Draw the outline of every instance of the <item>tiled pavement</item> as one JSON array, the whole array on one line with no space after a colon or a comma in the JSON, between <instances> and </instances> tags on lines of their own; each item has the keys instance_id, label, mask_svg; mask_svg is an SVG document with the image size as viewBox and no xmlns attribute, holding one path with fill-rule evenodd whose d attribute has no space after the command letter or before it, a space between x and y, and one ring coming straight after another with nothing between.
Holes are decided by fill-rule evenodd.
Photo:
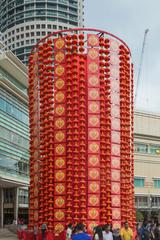
<instances>
[{"instance_id":1,"label":"tiled pavement","mask_svg":"<svg viewBox=\"0 0 160 240\"><path fill-rule=\"evenodd\" d=\"M0 227L0 240L17 240L17 236L13 233L8 230L8 229L5 228L1 229Z\"/></svg>"}]
</instances>

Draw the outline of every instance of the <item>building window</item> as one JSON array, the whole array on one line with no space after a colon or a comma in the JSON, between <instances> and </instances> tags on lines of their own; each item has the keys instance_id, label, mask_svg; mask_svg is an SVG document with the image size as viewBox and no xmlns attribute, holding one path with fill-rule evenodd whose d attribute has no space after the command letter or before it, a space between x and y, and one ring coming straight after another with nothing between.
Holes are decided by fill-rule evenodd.
<instances>
[{"instance_id":1,"label":"building window","mask_svg":"<svg viewBox=\"0 0 160 240\"><path fill-rule=\"evenodd\" d=\"M45 24L42 24L42 29L45 29Z\"/></svg>"},{"instance_id":2,"label":"building window","mask_svg":"<svg viewBox=\"0 0 160 240\"><path fill-rule=\"evenodd\" d=\"M156 155L160 154L160 146L158 145L150 145L149 150L150 154Z\"/></svg>"},{"instance_id":3,"label":"building window","mask_svg":"<svg viewBox=\"0 0 160 240\"><path fill-rule=\"evenodd\" d=\"M29 40L26 40L26 44L29 44Z\"/></svg>"},{"instance_id":4,"label":"building window","mask_svg":"<svg viewBox=\"0 0 160 240\"><path fill-rule=\"evenodd\" d=\"M31 44L34 44L34 39L31 39Z\"/></svg>"},{"instance_id":5,"label":"building window","mask_svg":"<svg viewBox=\"0 0 160 240\"><path fill-rule=\"evenodd\" d=\"M154 188L160 188L160 179L154 179Z\"/></svg>"},{"instance_id":6,"label":"building window","mask_svg":"<svg viewBox=\"0 0 160 240\"><path fill-rule=\"evenodd\" d=\"M57 29L57 26L55 25L53 25L53 29Z\"/></svg>"},{"instance_id":7,"label":"building window","mask_svg":"<svg viewBox=\"0 0 160 240\"><path fill-rule=\"evenodd\" d=\"M146 196L135 196L135 203L136 207L147 207L148 205L148 197Z\"/></svg>"},{"instance_id":8,"label":"building window","mask_svg":"<svg viewBox=\"0 0 160 240\"><path fill-rule=\"evenodd\" d=\"M17 34L19 31L19 29L16 29Z\"/></svg>"},{"instance_id":9,"label":"building window","mask_svg":"<svg viewBox=\"0 0 160 240\"><path fill-rule=\"evenodd\" d=\"M62 26L59 26L59 29L62 30Z\"/></svg>"},{"instance_id":10,"label":"building window","mask_svg":"<svg viewBox=\"0 0 160 240\"><path fill-rule=\"evenodd\" d=\"M17 35L16 37L17 41L19 39L19 35Z\"/></svg>"},{"instance_id":11,"label":"building window","mask_svg":"<svg viewBox=\"0 0 160 240\"><path fill-rule=\"evenodd\" d=\"M13 199L14 193L12 188L7 188L5 189L4 190L4 203L13 203Z\"/></svg>"},{"instance_id":12,"label":"building window","mask_svg":"<svg viewBox=\"0 0 160 240\"><path fill-rule=\"evenodd\" d=\"M31 36L34 36L34 32L31 32Z\"/></svg>"},{"instance_id":13,"label":"building window","mask_svg":"<svg viewBox=\"0 0 160 240\"><path fill-rule=\"evenodd\" d=\"M144 153L148 153L148 145L147 144L139 143L135 143L134 146L134 150L135 152Z\"/></svg>"},{"instance_id":14,"label":"building window","mask_svg":"<svg viewBox=\"0 0 160 240\"><path fill-rule=\"evenodd\" d=\"M26 33L26 37L29 37L29 33Z\"/></svg>"},{"instance_id":15,"label":"building window","mask_svg":"<svg viewBox=\"0 0 160 240\"><path fill-rule=\"evenodd\" d=\"M24 41L21 41L21 46L25 45L24 44Z\"/></svg>"},{"instance_id":16,"label":"building window","mask_svg":"<svg viewBox=\"0 0 160 240\"><path fill-rule=\"evenodd\" d=\"M12 30L12 34L14 34L14 30Z\"/></svg>"},{"instance_id":17,"label":"building window","mask_svg":"<svg viewBox=\"0 0 160 240\"><path fill-rule=\"evenodd\" d=\"M26 26L26 30L29 30L29 26Z\"/></svg>"},{"instance_id":18,"label":"building window","mask_svg":"<svg viewBox=\"0 0 160 240\"><path fill-rule=\"evenodd\" d=\"M146 179L142 178L135 177L134 180L134 186L137 187L144 187L145 180Z\"/></svg>"},{"instance_id":19,"label":"building window","mask_svg":"<svg viewBox=\"0 0 160 240\"><path fill-rule=\"evenodd\" d=\"M19 47L19 43L20 42L16 43L16 46Z\"/></svg>"},{"instance_id":20,"label":"building window","mask_svg":"<svg viewBox=\"0 0 160 240\"><path fill-rule=\"evenodd\" d=\"M51 25L47 25L48 29L51 29Z\"/></svg>"},{"instance_id":21,"label":"building window","mask_svg":"<svg viewBox=\"0 0 160 240\"><path fill-rule=\"evenodd\" d=\"M40 29L40 24L37 24L36 27L38 29Z\"/></svg>"},{"instance_id":22,"label":"building window","mask_svg":"<svg viewBox=\"0 0 160 240\"><path fill-rule=\"evenodd\" d=\"M28 190L23 189L19 189L19 193L18 196L19 194L18 199L20 204L28 204Z\"/></svg>"},{"instance_id":23,"label":"building window","mask_svg":"<svg viewBox=\"0 0 160 240\"><path fill-rule=\"evenodd\" d=\"M43 36L47 35L46 34L43 30L42 35Z\"/></svg>"},{"instance_id":24,"label":"building window","mask_svg":"<svg viewBox=\"0 0 160 240\"><path fill-rule=\"evenodd\" d=\"M40 36L40 32L36 32L36 36Z\"/></svg>"},{"instance_id":25,"label":"building window","mask_svg":"<svg viewBox=\"0 0 160 240\"><path fill-rule=\"evenodd\" d=\"M31 25L31 29L34 29L34 25Z\"/></svg>"}]
</instances>

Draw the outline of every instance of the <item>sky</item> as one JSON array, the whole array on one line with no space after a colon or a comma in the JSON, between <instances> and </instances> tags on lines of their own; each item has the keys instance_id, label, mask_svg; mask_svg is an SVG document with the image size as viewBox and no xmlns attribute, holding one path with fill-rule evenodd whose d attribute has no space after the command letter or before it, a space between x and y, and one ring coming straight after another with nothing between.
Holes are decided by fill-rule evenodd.
<instances>
[{"instance_id":1,"label":"sky","mask_svg":"<svg viewBox=\"0 0 160 240\"><path fill-rule=\"evenodd\" d=\"M131 50L132 56L132 60L134 64L134 72L135 90L137 80L139 65L140 67L140 59L145 29L150 29L147 35L143 59L141 74L138 89L137 87L136 109L156 113L160 113L160 0L85 0L85 15L84 20L85 27L89 27L94 28L105 30L109 32L114 34L120 38L125 41Z\"/></svg>"}]
</instances>

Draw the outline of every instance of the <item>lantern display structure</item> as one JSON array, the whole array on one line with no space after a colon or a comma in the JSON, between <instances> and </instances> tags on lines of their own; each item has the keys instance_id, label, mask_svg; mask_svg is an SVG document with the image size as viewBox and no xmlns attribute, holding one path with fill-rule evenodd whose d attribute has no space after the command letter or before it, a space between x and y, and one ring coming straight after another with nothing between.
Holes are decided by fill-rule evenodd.
<instances>
[{"instance_id":1,"label":"lantern display structure","mask_svg":"<svg viewBox=\"0 0 160 240\"><path fill-rule=\"evenodd\" d=\"M133 132L133 66L131 62L130 50L124 42L115 36L107 32L94 29L75 29L55 32L42 39L33 49L29 59L29 98L30 120L30 193L29 216L29 226L32 230L35 225L40 226L46 222L49 231L62 232L68 223L84 222L90 231L96 224L112 223L113 228L119 228L126 219L132 227L135 223L134 191Z\"/></svg>"}]
</instances>

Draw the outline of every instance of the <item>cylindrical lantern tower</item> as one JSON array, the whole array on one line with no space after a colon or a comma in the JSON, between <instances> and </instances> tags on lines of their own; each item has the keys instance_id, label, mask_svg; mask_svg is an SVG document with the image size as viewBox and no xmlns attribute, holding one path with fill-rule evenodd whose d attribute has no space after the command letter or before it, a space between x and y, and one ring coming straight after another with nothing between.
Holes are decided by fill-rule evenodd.
<instances>
[{"instance_id":1,"label":"cylindrical lantern tower","mask_svg":"<svg viewBox=\"0 0 160 240\"><path fill-rule=\"evenodd\" d=\"M40 41L33 49L29 62L29 96L30 118L30 194L29 225L31 229L36 225L40 226L46 222L49 231L60 232L64 230L66 224L84 222L89 229L98 224L112 223L113 228L120 228L123 221L128 220L132 227L135 222L134 191L133 178L134 174L133 151L133 68L130 57L130 50L122 40L107 32L94 29L74 29L55 32Z\"/></svg>"}]
</instances>

